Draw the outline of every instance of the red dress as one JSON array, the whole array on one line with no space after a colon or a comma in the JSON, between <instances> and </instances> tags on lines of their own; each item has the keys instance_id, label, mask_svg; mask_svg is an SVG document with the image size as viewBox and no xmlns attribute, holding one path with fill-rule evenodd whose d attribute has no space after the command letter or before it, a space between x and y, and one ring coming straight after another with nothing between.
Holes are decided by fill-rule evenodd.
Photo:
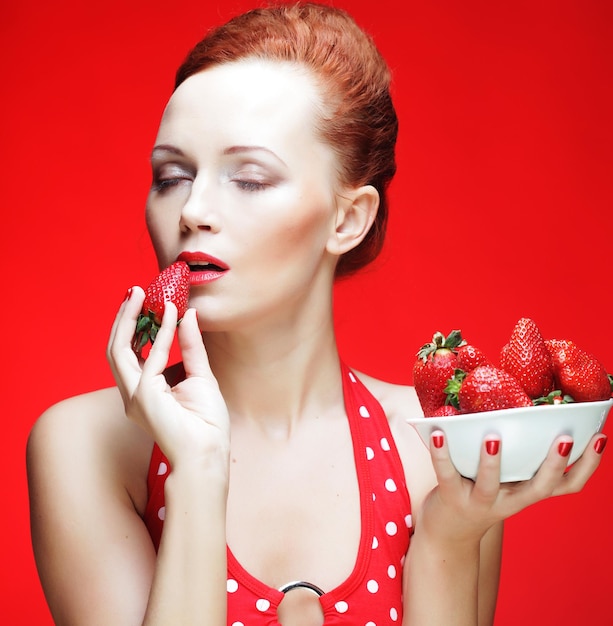
<instances>
[{"instance_id":1,"label":"red dress","mask_svg":"<svg viewBox=\"0 0 613 626\"><path fill-rule=\"evenodd\" d=\"M324 626L374 626L399 625L402 621L402 568L412 532L412 524L410 500L404 478L403 468L385 415L379 403L351 371L343 363L342 368L344 400L352 437L360 495L361 519L361 537L354 569L347 579L338 586L319 597L324 616ZM283 592L268 586L250 575L227 547L228 565L227 585L228 613L228 626L279 626L277 619L277 608L283 597ZM159 447L155 444L151 460L148 479L149 497L144 519L157 550L162 532L164 516L164 483L170 468Z\"/></svg>"}]
</instances>

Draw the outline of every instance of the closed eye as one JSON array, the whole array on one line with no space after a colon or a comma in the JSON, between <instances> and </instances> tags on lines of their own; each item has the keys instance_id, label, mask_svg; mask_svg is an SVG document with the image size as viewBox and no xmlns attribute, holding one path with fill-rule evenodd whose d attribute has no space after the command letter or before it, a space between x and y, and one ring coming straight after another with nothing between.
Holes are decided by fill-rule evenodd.
<instances>
[{"instance_id":1,"label":"closed eye","mask_svg":"<svg viewBox=\"0 0 613 626\"><path fill-rule=\"evenodd\" d=\"M181 179L169 179L167 180L154 181L153 186L152 184L152 189L157 192L162 192L167 189L174 186L178 185Z\"/></svg>"},{"instance_id":2,"label":"closed eye","mask_svg":"<svg viewBox=\"0 0 613 626\"><path fill-rule=\"evenodd\" d=\"M268 185L264 183L256 181L244 180L235 180L236 185L242 190L250 192L260 191L265 189Z\"/></svg>"},{"instance_id":3,"label":"closed eye","mask_svg":"<svg viewBox=\"0 0 613 626\"><path fill-rule=\"evenodd\" d=\"M163 178L154 178L152 185L152 189L154 192L163 193L168 190L181 184L182 183L191 183L192 179L193 178L186 176Z\"/></svg>"}]
</instances>

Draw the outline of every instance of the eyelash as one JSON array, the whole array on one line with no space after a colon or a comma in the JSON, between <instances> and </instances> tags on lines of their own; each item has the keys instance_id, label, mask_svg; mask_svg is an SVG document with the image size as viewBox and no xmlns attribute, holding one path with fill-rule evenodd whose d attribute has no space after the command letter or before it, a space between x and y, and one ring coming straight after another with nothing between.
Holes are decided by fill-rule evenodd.
<instances>
[{"instance_id":1,"label":"eyelash","mask_svg":"<svg viewBox=\"0 0 613 626\"><path fill-rule=\"evenodd\" d=\"M175 186L179 183L180 179L167 179L165 180L155 181L152 187L154 191L158 192L162 192L167 189Z\"/></svg>"},{"instance_id":2,"label":"eyelash","mask_svg":"<svg viewBox=\"0 0 613 626\"><path fill-rule=\"evenodd\" d=\"M268 186L265 184L260 182L245 180L236 180L235 182L240 189L249 192L255 192L264 190Z\"/></svg>"}]
</instances>

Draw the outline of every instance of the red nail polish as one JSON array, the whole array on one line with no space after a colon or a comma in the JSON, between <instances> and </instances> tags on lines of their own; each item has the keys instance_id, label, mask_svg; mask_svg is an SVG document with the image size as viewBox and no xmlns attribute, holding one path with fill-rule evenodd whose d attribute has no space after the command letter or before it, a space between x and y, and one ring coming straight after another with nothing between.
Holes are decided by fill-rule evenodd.
<instances>
[{"instance_id":1,"label":"red nail polish","mask_svg":"<svg viewBox=\"0 0 613 626\"><path fill-rule=\"evenodd\" d=\"M436 433L432 435L432 441L435 448L441 448L443 445L444 441L444 437L442 433Z\"/></svg>"},{"instance_id":2,"label":"red nail polish","mask_svg":"<svg viewBox=\"0 0 613 626\"><path fill-rule=\"evenodd\" d=\"M486 452L490 455L493 456L497 454L498 454L500 446L500 440L487 440L485 443Z\"/></svg>"},{"instance_id":3,"label":"red nail polish","mask_svg":"<svg viewBox=\"0 0 613 626\"><path fill-rule=\"evenodd\" d=\"M574 442L570 442L566 441L567 442L561 442L558 446L558 450L559 454L563 457L567 457L570 453Z\"/></svg>"},{"instance_id":4,"label":"red nail polish","mask_svg":"<svg viewBox=\"0 0 613 626\"><path fill-rule=\"evenodd\" d=\"M128 289L124 298L124 301L130 300L129 299L132 293L133 289L130 287Z\"/></svg>"},{"instance_id":5,"label":"red nail polish","mask_svg":"<svg viewBox=\"0 0 613 626\"><path fill-rule=\"evenodd\" d=\"M606 446L608 439L606 435L597 440L594 445L594 449L598 454L602 454Z\"/></svg>"}]
</instances>

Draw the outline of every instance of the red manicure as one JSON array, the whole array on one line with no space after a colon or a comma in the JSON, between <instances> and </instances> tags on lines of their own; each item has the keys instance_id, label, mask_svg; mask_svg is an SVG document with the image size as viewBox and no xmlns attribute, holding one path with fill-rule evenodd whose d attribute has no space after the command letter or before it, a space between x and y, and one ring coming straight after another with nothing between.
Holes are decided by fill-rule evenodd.
<instances>
[{"instance_id":1,"label":"red manicure","mask_svg":"<svg viewBox=\"0 0 613 626\"><path fill-rule=\"evenodd\" d=\"M133 290L131 286L127 291L125 296L124 301L130 300L129 299L131 295Z\"/></svg>"},{"instance_id":2,"label":"red manicure","mask_svg":"<svg viewBox=\"0 0 613 626\"><path fill-rule=\"evenodd\" d=\"M608 439L609 438L605 435L597 440L594 445L594 449L598 454L602 454L606 446Z\"/></svg>"},{"instance_id":3,"label":"red manicure","mask_svg":"<svg viewBox=\"0 0 613 626\"><path fill-rule=\"evenodd\" d=\"M443 446L444 440L444 435L441 433L436 433L432 435L432 441L435 448L440 448Z\"/></svg>"},{"instance_id":4,"label":"red manicure","mask_svg":"<svg viewBox=\"0 0 613 626\"><path fill-rule=\"evenodd\" d=\"M561 442L558 446L558 451L561 457L567 457L570 453L574 442L570 442L566 441L565 442Z\"/></svg>"},{"instance_id":5,"label":"red manicure","mask_svg":"<svg viewBox=\"0 0 613 626\"><path fill-rule=\"evenodd\" d=\"M487 440L485 443L485 447L488 454L492 456L498 454L500 446L500 440Z\"/></svg>"}]
</instances>

